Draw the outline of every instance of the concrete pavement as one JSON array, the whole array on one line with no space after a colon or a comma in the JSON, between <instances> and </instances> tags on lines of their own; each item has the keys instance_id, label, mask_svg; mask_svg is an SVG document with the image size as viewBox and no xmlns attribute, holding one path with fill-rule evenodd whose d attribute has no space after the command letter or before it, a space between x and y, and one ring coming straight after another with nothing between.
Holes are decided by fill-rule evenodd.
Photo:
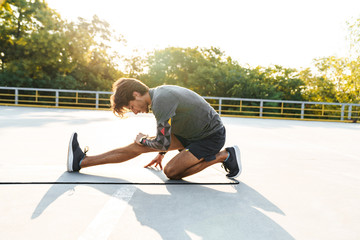
<instances>
[{"instance_id":1,"label":"concrete pavement","mask_svg":"<svg viewBox=\"0 0 360 240\"><path fill-rule=\"evenodd\" d=\"M110 111L96 111L11 107L0 107L0 179L1 183L22 182L61 182L66 184L0 184L0 239L327 239L360 239L360 231L358 227L360 220L360 177L359 124L232 118L223 118L227 131L227 146L236 144L240 147L244 169L238 180L239 184L224 177L225 171L218 164L200 173L185 179L186 183L199 184L165 184L169 182L160 170L142 168L154 157L154 153L145 154L131 161L122 164L101 166L85 169L77 174L66 173L66 157L68 141L72 132L78 132L80 145L90 147L89 155L100 153L132 142L138 132L155 134L155 122L152 115L131 115L126 119L117 119ZM164 163L174 156L175 152L167 154Z\"/></svg>"}]
</instances>

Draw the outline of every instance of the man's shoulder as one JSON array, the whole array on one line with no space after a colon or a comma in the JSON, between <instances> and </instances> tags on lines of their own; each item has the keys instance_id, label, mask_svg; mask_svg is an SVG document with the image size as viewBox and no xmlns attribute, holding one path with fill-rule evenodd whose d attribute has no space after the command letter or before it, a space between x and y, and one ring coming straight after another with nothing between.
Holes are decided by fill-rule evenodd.
<instances>
[{"instance_id":1,"label":"man's shoulder","mask_svg":"<svg viewBox=\"0 0 360 240\"><path fill-rule=\"evenodd\" d=\"M165 92L178 91L187 90L186 88L175 85L163 85L159 86L153 89L157 92Z\"/></svg>"},{"instance_id":2,"label":"man's shoulder","mask_svg":"<svg viewBox=\"0 0 360 240\"><path fill-rule=\"evenodd\" d=\"M164 85L159 87L158 87L153 90L153 96L151 108L158 122L162 122L174 116L178 105L179 104L179 100L177 96L174 92L172 86L168 85Z\"/></svg>"},{"instance_id":3,"label":"man's shoulder","mask_svg":"<svg viewBox=\"0 0 360 240\"><path fill-rule=\"evenodd\" d=\"M165 98L172 94L171 92L171 88L170 85L161 85L163 86L159 86L153 89L154 95L153 93L154 99L152 100L156 100L161 99L165 97Z\"/></svg>"},{"instance_id":4,"label":"man's shoulder","mask_svg":"<svg viewBox=\"0 0 360 240\"><path fill-rule=\"evenodd\" d=\"M173 85L164 85L154 88L154 100L164 99L171 97L175 97L182 91L181 87Z\"/></svg>"},{"instance_id":5,"label":"man's shoulder","mask_svg":"<svg viewBox=\"0 0 360 240\"><path fill-rule=\"evenodd\" d=\"M178 101L177 92L176 93L177 86L169 85L163 85L152 89L153 93L152 102L152 106L153 108L160 107L164 107L164 105L173 104Z\"/></svg>"},{"instance_id":6,"label":"man's shoulder","mask_svg":"<svg viewBox=\"0 0 360 240\"><path fill-rule=\"evenodd\" d=\"M191 95L198 95L198 94L191 90L184 87L179 86L175 85L163 85L154 89L154 91L156 94L157 95L163 95L168 96L181 97L179 98L186 96L184 97Z\"/></svg>"}]
</instances>

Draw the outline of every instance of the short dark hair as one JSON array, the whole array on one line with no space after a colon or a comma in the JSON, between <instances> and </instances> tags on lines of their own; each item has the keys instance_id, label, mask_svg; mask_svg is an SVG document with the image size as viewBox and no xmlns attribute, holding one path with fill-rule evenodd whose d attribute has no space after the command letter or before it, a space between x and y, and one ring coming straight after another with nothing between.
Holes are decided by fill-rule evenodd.
<instances>
[{"instance_id":1,"label":"short dark hair","mask_svg":"<svg viewBox=\"0 0 360 240\"><path fill-rule=\"evenodd\" d=\"M122 117L125 112L127 112L126 107L129 103L130 101L135 100L134 95L133 97L133 92L137 92L141 94L142 96L149 91L149 87L145 85L145 84L138 80L133 78L120 78L120 79L113 83L113 95L111 95L110 100L111 104L111 108L113 112L116 116Z\"/></svg>"}]
</instances>

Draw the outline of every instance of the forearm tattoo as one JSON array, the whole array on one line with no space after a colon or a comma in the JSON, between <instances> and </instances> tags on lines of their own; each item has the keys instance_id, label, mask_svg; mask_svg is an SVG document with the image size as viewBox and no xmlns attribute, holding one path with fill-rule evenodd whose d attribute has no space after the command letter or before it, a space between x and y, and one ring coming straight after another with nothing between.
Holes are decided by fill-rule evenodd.
<instances>
[{"instance_id":1,"label":"forearm tattoo","mask_svg":"<svg viewBox=\"0 0 360 240\"><path fill-rule=\"evenodd\" d=\"M167 151L170 146L171 140L171 118L166 121L162 123L159 123L157 127L157 136L153 139L147 138L141 143L144 145L152 148L155 149L163 151Z\"/></svg>"}]
</instances>

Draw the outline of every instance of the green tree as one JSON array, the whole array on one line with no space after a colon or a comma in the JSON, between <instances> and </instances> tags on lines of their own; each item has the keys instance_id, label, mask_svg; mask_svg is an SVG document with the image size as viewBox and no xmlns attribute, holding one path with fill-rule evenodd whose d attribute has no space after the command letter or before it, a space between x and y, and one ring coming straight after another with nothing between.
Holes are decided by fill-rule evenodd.
<instances>
[{"instance_id":1,"label":"green tree","mask_svg":"<svg viewBox=\"0 0 360 240\"><path fill-rule=\"evenodd\" d=\"M109 29L109 24L95 16L90 22L79 17L78 22L64 22L55 11L49 8L44 1L9 0L1 6L0 17L0 58L1 62L0 85L9 86L86 89L97 90L109 90L114 79L122 75L115 63L119 58L119 54L110 50L110 42L115 40L122 41L124 40Z\"/></svg>"},{"instance_id":2,"label":"green tree","mask_svg":"<svg viewBox=\"0 0 360 240\"><path fill-rule=\"evenodd\" d=\"M303 101L304 99L302 92L305 87L305 83L299 78L299 73L296 69L290 68L285 68L278 65L266 68L265 71L267 82L267 86L274 89L275 93L273 97L274 99L291 100Z\"/></svg>"},{"instance_id":3,"label":"green tree","mask_svg":"<svg viewBox=\"0 0 360 240\"><path fill-rule=\"evenodd\" d=\"M44 2L36 0L31 2L23 0L8 0L1 6L0 17L0 21L1 25L0 30L0 51L2 80L1 83L7 85L15 82L15 86L20 84L27 86L33 83L32 81L33 74L39 72L39 67L33 64L35 60L33 55L34 51L30 45L32 34L37 32L37 36L34 36L33 41L38 41L37 37L50 29L55 32L62 25L59 21L59 17L55 12L48 8Z\"/></svg>"},{"instance_id":4,"label":"green tree","mask_svg":"<svg viewBox=\"0 0 360 240\"><path fill-rule=\"evenodd\" d=\"M112 31L109 30L109 24L106 22L101 20L95 15L91 22L79 17L78 23L71 22L66 25L66 30L65 34L67 41L67 49L65 50L68 54L67 59L69 59L73 67L72 71L68 74L77 80L78 88L97 90L109 90L114 80L123 75L123 73L116 69L118 66L116 62L121 56L116 52L110 52L110 42L115 39L118 41L124 41L121 37L114 35Z\"/></svg>"},{"instance_id":5,"label":"green tree","mask_svg":"<svg viewBox=\"0 0 360 240\"><path fill-rule=\"evenodd\" d=\"M225 96L227 91L232 85L229 80L234 79L240 68L237 63L233 62L231 58L225 56L225 54L216 48L205 49L193 48L176 48L172 47L161 50L157 50L148 57L149 69L146 79L147 83L151 86L155 86L165 84L173 84L190 88L202 95Z\"/></svg>"},{"instance_id":6,"label":"green tree","mask_svg":"<svg viewBox=\"0 0 360 240\"><path fill-rule=\"evenodd\" d=\"M271 82L265 69L259 66L255 68L248 68L245 73L240 75L235 79L233 87L231 87L229 91L231 97L249 98L266 99L279 99L281 94L276 91L276 86L268 83Z\"/></svg>"},{"instance_id":7,"label":"green tree","mask_svg":"<svg viewBox=\"0 0 360 240\"><path fill-rule=\"evenodd\" d=\"M360 58L352 60L347 57L341 58L337 58L332 56L316 60L316 65L318 69L319 73L318 87L314 86L313 83L308 83L308 88L316 89L319 93L315 94L319 96L323 96L322 100L325 101L346 102L351 103L360 101L360 94L359 90L360 82ZM323 83L319 84L319 79Z\"/></svg>"},{"instance_id":8,"label":"green tree","mask_svg":"<svg viewBox=\"0 0 360 240\"><path fill-rule=\"evenodd\" d=\"M144 73L146 68L147 62L147 60L143 57L139 55L137 55L137 50L135 50L136 55L131 56L129 57L123 58L123 62L125 66L126 73L126 77L127 77L145 80L143 79L145 79L147 75L145 74Z\"/></svg>"},{"instance_id":9,"label":"green tree","mask_svg":"<svg viewBox=\"0 0 360 240\"><path fill-rule=\"evenodd\" d=\"M189 86L188 82L189 80L189 75L193 74L197 68L198 62L201 58L199 51L195 48L196 49L188 48L179 48L171 47L163 50L155 50L154 53L148 56L148 65L149 69L148 74L149 84L153 86L165 84L172 84L182 86Z\"/></svg>"},{"instance_id":10,"label":"green tree","mask_svg":"<svg viewBox=\"0 0 360 240\"><path fill-rule=\"evenodd\" d=\"M244 69L235 61L233 61L231 57L226 56L225 52L224 52L217 48L212 47L210 48L204 48L200 50L200 52L202 59L197 70L193 75L192 81L194 86L197 86L198 91L203 95L212 96L229 96L229 90L234 84L240 76L241 77L244 73Z\"/></svg>"},{"instance_id":11,"label":"green tree","mask_svg":"<svg viewBox=\"0 0 360 240\"><path fill-rule=\"evenodd\" d=\"M299 77L305 84L305 88L303 92L303 96L305 100L309 101L320 102L334 102L336 98L336 94L335 85L327 78L321 77L314 75L310 69L311 68L308 68L303 70L299 72Z\"/></svg>"},{"instance_id":12,"label":"green tree","mask_svg":"<svg viewBox=\"0 0 360 240\"><path fill-rule=\"evenodd\" d=\"M149 72L143 79L151 86L155 86L163 84L174 84L187 87L195 91L204 96L218 96L229 97L252 98L302 100L302 91L304 87L304 83L298 76L298 72L294 69L287 69L280 66L265 68L260 67L252 68L244 68L234 61L218 48L171 48L157 50L148 58L149 66Z\"/></svg>"},{"instance_id":13,"label":"green tree","mask_svg":"<svg viewBox=\"0 0 360 240\"><path fill-rule=\"evenodd\" d=\"M358 103L360 100L360 19L357 19L348 24L349 30L348 39L350 48L348 56L339 58L340 57L331 56L315 60L316 74L312 74L309 69L301 72L299 77L307 84L304 93L308 99L312 101Z\"/></svg>"}]
</instances>

